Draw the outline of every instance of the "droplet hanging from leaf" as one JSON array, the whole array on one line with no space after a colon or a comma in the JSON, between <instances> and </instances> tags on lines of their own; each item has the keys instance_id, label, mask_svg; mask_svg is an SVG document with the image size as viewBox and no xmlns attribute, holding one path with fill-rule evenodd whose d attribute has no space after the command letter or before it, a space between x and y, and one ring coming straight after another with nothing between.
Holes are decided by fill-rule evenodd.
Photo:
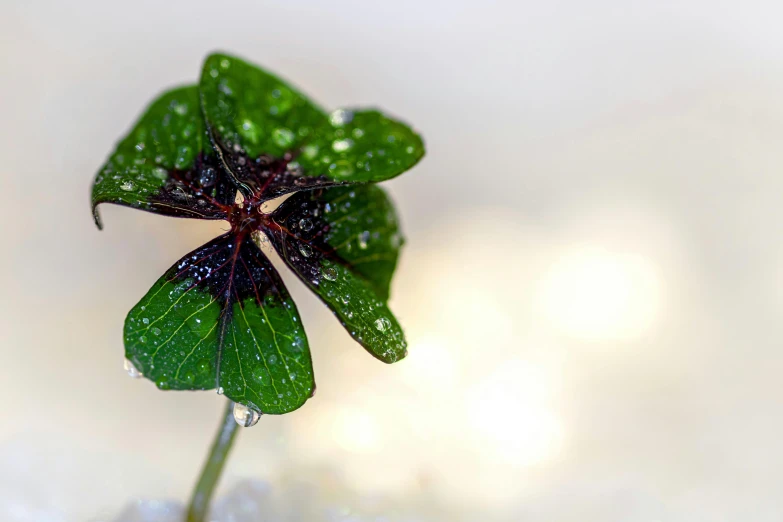
<instances>
[{"instance_id":1,"label":"droplet hanging from leaf","mask_svg":"<svg viewBox=\"0 0 783 522\"><path fill-rule=\"evenodd\" d=\"M124 369L130 377L137 379L143 377L143 375L129 359L125 358L123 365Z\"/></svg>"},{"instance_id":2,"label":"droplet hanging from leaf","mask_svg":"<svg viewBox=\"0 0 783 522\"><path fill-rule=\"evenodd\" d=\"M260 418L261 414L255 410L239 403L234 403L233 414L236 423L243 427L251 427L255 425Z\"/></svg>"}]
</instances>

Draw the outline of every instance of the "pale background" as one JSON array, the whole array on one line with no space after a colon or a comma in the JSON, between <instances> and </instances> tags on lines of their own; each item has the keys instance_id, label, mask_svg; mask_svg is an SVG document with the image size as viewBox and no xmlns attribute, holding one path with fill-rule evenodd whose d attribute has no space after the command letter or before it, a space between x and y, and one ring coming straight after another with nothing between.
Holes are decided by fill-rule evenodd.
<instances>
[{"instance_id":1,"label":"pale background","mask_svg":"<svg viewBox=\"0 0 783 522\"><path fill-rule=\"evenodd\" d=\"M224 399L212 393L159 392L150 382L130 380L122 370L122 325L125 313L177 258L217 233L220 225L167 218L115 207L103 209L106 230L98 233L91 221L88 196L92 175L144 106L166 86L196 80L203 57L215 48L237 53L290 79L327 107L374 104L413 123L426 139L429 154L414 170L386 185L396 197L408 240L394 284L392 306L409 334L410 358L396 365L382 365L354 344L332 316L287 273L312 344L319 393L303 409L284 417L268 417L241 434L223 485L257 477L283 492L300 481L326 497L325 504L360 510L368 502L390 517L407 512L417 520L582 522L773 521L783 520L783 349L780 313L783 302L783 8L779 2L663 1L309 1L303 2L2 0L0 20L0 444L0 520L72 522L113 516L133 497L185 500L215 428Z\"/></svg>"}]
</instances>

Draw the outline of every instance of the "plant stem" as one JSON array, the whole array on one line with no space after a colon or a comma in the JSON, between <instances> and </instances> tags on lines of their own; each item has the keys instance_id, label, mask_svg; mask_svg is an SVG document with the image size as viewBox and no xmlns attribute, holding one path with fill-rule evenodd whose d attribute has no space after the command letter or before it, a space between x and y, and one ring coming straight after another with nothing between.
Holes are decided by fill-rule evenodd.
<instances>
[{"instance_id":1,"label":"plant stem","mask_svg":"<svg viewBox=\"0 0 783 522\"><path fill-rule=\"evenodd\" d=\"M203 467L198 481L193 492L186 516L186 522L204 522L208 513L209 506L212 495L222 473L228 453L231 448L238 426L233 416L233 401L227 401L224 417L212 445L207 459Z\"/></svg>"}]
</instances>

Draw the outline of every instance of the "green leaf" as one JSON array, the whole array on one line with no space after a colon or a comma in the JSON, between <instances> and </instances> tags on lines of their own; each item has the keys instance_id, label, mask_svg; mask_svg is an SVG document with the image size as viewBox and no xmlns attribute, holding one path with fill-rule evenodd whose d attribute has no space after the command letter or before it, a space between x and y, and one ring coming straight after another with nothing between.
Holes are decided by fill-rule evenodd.
<instances>
[{"instance_id":1,"label":"green leaf","mask_svg":"<svg viewBox=\"0 0 783 522\"><path fill-rule=\"evenodd\" d=\"M279 78L238 58L216 53L207 58L203 67L200 86L205 118L213 137L226 150L234 150L235 146L240 147L251 157L266 155L278 158L300 146L314 129L326 120L324 112L298 91Z\"/></svg>"},{"instance_id":2,"label":"green leaf","mask_svg":"<svg viewBox=\"0 0 783 522\"><path fill-rule=\"evenodd\" d=\"M240 59L220 54L207 57L198 85L169 90L152 103L109 158L93 182L92 211L100 228L97 206L101 203L119 204L172 216L227 220L231 230L186 256L166 273L128 315L125 327L126 357L161 389L217 389L232 400L264 413L282 414L300 407L315 390L308 344L295 306L275 269L250 238L259 233L266 234L289 267L328 305L351 335L373 355L389 364L406 356L406 342L400 325L387 306L390 284L403 240L393 206L383 189L365 184L395 177L413 166L425 154L422 138L406 125L375 110L338 110L328 114L286 82ZM264 201L298 191L270 215L261 211ZM241 202L234 201L237 189L244 195Z\"/></svg>"},{"instance_id":3,"label":"green leaf","mask_svg":"<svg viewBox=\"0 0 783 522\"><path fill-rule=\"evenodd\" d=\"M161 389L191 390L216 388L232 400L268 414L282 414L298 408L311 396L315 388L308 344L296 307L275 269L246 234L229 233L221 236L184 257L164 275L129 313L125 326L126 357Z\"/></svg>"},{"instance_id":4,"label":"green leaf","mask_svg":"<svg viewBox=\"0 0 783 522\"><path fill-rule=\"evenodd\" d=\"M128 134L120 143L96 176L92 189L92 205L96 224L101 228L97 207L101 203L110 203L134 207L166 215L207 219L225 219L228 207L233 201L236 189L229 185L209 142L203 123L197 86L188 86L167 91L153 102Z\"/></svg>"},{"instance_id":5,"label":"green leaf","mask_svg":"<svg viewBox=\"0 0 783 522\"><path fill-rule=\"evenodd\" d=\"M340 109L331 114L326 125L320 126L309 139L296 160L305 173L312 175L323 175L340 182L376 182L393 178L414 166L424 156L424 145L420 136L404 124L388 117L376 110L356 110Z\"/></svg>"},{"instance_id":6,"label":"green leaf","mask_svg":"<svg viewBox=\"0 0 783 522\"><path fill-rule=\"evenodd\" d=\"M382 188L371 185L361 185L354 187L339 187L299 193L286 200L272 215L274 226L269 227L272 243L281 256L307 286L316 293L335 314L354 339L376 357L388 363L394 362L406 356L406 342L401 327L387 305L389 286L396 264L402 240L393 206Z\"/></svg>"},{"instance_id":7,"label":"green leaf","mask_svg":"<svg viewBox=\"0 0 783 522\"><path fill-rule=\"evenodd\" d=\"M277 77L238 58L217 54L207 58L201 76L200 89L206 124L225 164L238 180L246 195L252 193L262 199L270 199L286 193L314 187L385 180L400 174L414 165L425 154L421 137L404 124L387 117L375 110L359 111L340 109L328 115L298 91Z\"/></svg>"}]
</instances>

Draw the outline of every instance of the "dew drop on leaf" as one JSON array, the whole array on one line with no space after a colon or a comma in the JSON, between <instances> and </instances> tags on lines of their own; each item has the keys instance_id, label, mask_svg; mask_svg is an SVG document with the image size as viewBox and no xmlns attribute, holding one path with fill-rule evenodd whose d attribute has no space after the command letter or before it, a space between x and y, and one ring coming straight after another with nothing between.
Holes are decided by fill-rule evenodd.
<instances>
[{"instance_id":1,"label":"dew drop on leaf","mask_svg":"<svg viewBox=\"0 0 783 522\"><path fill-rule=\"evenodd\" d=\"M183 103L179 103L174 105L174 110L178 115L182 116L186 115L188 111L188 106Z\"/></svg>"},{"instance_id":2,"label":"dew drop on leaf","mask_svg":"<svg viewBox=\"0 0 783 522\"><path fill-rule=\"evenodd\" d=\"M337 279L337 271L332 267L327 267L323 269L322 273L324 278L330 281L336 281Z\"/></svg>"},{"instance_id":3,"label":"dew drop on leaf","mask_svg":"<svg viewBox=\"0 0 783 522\"><path fill-rule=\"evenodd\" d=\"M341 126L351 122L353 119L354 115L352 111L342 109L338 109L330 114L329 118L330 122L333 126Z\"/></svg>"},{"instance_id":4,"label":"dew drop on leaf","mask_svg":"<svg viewBox=\"0 0 783 522\"><path fill-rule=\"evenodd\" d=\"M381 318L376 319L374 323L375 327L378 331L383 332L390 328L391 324L388 318L384 317L379 317Z\"/></svg>"},{"instance_id":5,"label":"dew drop on leaf","mask_svg":"<svg viewBox=\"0 0 783 522\"><path fill-rule=\"evenodd\" d=\"M299 246L299 250L302 255L302 256L306 258L311 256L313 251L312 252L312 248L309 244L305 243L303 243Z\"/></svg>"},{"instance_id":6,"label":"dew drop on leaf","mask_svg":"<svg viewBox=\"0 0 783 522\"><path fill-rule=\"evenodd\" d=\"M333 174L339 176L351 176L354 172L354 168L352 163L346 160L339 160L332 163L329 167L329 171Z\"/></svg>"},{"instance_id":7,"label":"dew drop on leaf","mask_svg":"<svg viewBox=\"0 0 783 522\"><path fill-rule=\"evenodd\" d=\"M283 147L288 147L293 144L295 137L292 131L286 128L277 128L272 131L272 139L278 146Z\"/></svg>"},{"instance_id":8,"label":"dew drop on leaf","mask_svg":"<svg viewBox=\"0 0 783 522\"><path fill-rule=\"evenodd\" d=\"M368 231L362 231L358 236L358 245L360 249L367 249L370 236L370 232Z\"/></svg>"},{"instance_id":9,"label":"dew drop on leaf","mask_svg":"<svg viewBox=\"0 0 783 522\"><path fill-rule=\"evenodd\" d=\"M332 143L332 147L335 152L343 152L349 149L353 146L354 142L350 139L339 139L341 140L336 140Z\"/></svg>"},{"instance_id":10,"label":"dew drop on leaf","mask_svg":"<svg viewBox=\"0 0 783 522\"><path fill-rule=\"evenodd\" d=\"M197 368L199 372L199 373L203 373L207 372L210 368L210 363L207 359L203 359L198 363Z\"/></svg>"},{"instance_id":11,"label":"dew drop on leaf","mask_svg":"<svg viewBox=\"0 0 783 522\"><path fill-rule=\"evenodd\" d=\"M211 187L215 183L216 177L216 171L212 168L207 168L200 174L199 178L199 182L202 187Z\"/></svg>"},{"instance_id":12,"label":"dew drop on leaf","mask_svg":"<svg viewBox=\"0 0 783 522\"><path fill-rule=\"evenodd\" d=\"M245 427L255 426L260 418L260 413L244 405L237 403L235 403L233 410L233 416L238 425Z\"/></svg>"},{"instance_id":13,"label":"dew drop on leaf","mask_svg":"<svg viewBox=\"0 0 783 522\"><path fill-rule=\"evenodd\" d=\"M135 186L133 182L128 180L128 181L123 182L120 186L121 189L126 191L130 191L134 190Z\"/></svg>"},{"instance_id":14,"label":"dew drop on leaf","mask_svg":"<svg viewBox=\"0 0 783 522\"><path fill-rule=\"evenodd\" d=\"M306 232L310 231L313 227L312 221L308 218L301 218L299 222L299 227L300 227L302 231Z\"/></svg>"},{"instance_id":15,"label":"dew drop on leaf","mask_svg":"<svg viewBox=\"0 0 783 522\"><path fill-rule=\"evenodd\" d=\"M123 366L125 370L129 376L136 379L144 376L129 359L125 358Z\"/></svg>"}]
</instances>

